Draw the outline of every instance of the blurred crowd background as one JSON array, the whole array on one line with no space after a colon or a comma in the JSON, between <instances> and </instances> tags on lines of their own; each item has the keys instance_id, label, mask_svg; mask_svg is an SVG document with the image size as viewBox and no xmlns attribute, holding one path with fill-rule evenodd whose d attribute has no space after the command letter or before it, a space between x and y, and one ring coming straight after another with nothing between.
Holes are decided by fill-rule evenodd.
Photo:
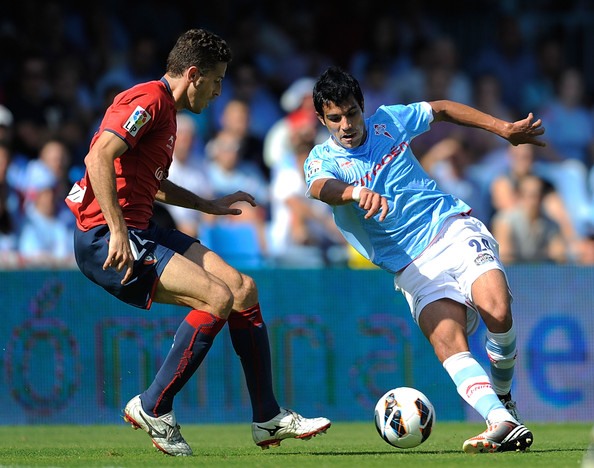
<instances>
[{"instance_id":1,"label":"blurred crowd background","mask_svg":"<svg viewBox=\"0 0 594 468\"><path fill-rule=\"evenodd\" d=\"M594 59L594 2L583 0L544 0L536 2L503 0L437 2L417 0L392 2L287 0L279 1L220 0L207 5L192 1L90 2L22 0L3 4L0 19L0 268L73 268L72 240L73 218L63 202L73 182L82 177L88 144L107 106L118 92L140 82L158 79L164 74L166 55L180 33L195 26L209 29L227 39L234 53L220 97L202 115L178 114L178 135L169 178L207 198L242 190L252 193L260 204L255 210L246 206L241 217L211 217L187 210L155 205L155 221L190 233L239 267L372 267L344 244L325 205L305 198L302 164L313 144L328 138L312 111L311 90L316 77L330 65L338 64L358 77L365 93L365 114L369 116L381 105L447 98L468 104L510 122L532 113L545 123L547 148L513 147L485 132L440 123L413 141L413 148L422 165L443 189L463 199L473 207L473 213L490 227L498 241L504 263L549 262L594 265Z\"/></svg>"}]
</instances>

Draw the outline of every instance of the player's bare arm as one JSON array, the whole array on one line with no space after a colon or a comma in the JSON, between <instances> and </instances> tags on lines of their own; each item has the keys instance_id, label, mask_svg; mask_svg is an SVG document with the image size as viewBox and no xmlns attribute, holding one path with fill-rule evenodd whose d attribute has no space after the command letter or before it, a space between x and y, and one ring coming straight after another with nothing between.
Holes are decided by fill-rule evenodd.
<instances>
[{"instance_id":1,"label":"player's bare arm","mask_svg":"<svg viewBox=\"0 0 594 468\"><path fill-rule=\"evenodd\" d=\"M110 132L103 132L92 147L85 158L85 162L94 193L103 213L110 231L110 237L108 255L103 266L104 270L110 267L114 268L119 272L126 268L122 284L126 283L131 277L134 259L129 242L127 226L125 222L121 208L118 203L116 188L116 180L114 164L115 159L125 152L127 147L124 141Z\"/></svg>"},{"instance_id":2,"label":"player's bare arm","mask_svg":"<svg viewBox=\"0 0 594 468\"><path fill-rule=\"evenodd\" d=\"M240 191L213 200L205 199L165 178L160 185L160 189L156 195L156 200L169 204L191 209L214 215L238 215L242 213L242 210L238 208L232 208L232 205L241 202L246 202L253 206L257 205L253 196L246 192Z\"/></svg>"},{"instance_id":3,"label":"player's bare arm","mask_svg":"<svg viewBox=\"0 0 594 468\"><path fill-rule=\"evenodd\" d=\"M359 207L367 211L364 219L369 219L381 211L378 221L383 221L387 215L388 211L388 204L386 198L375 192L365 187L355 187L339 180L328 178L316 179L311 185L310 192L314 198L318 199L330 205L342 205L355 202L358 203Z\"/></svg>"},{"instance_id":4,"label":"player's bare arm","mask_svg":"<svg viewBox=\"0 0 594 468\"><path fill-rule=\"evenodd\" d=\"M542 147L547 145L540 138L545 132L541 119L534 121L534 116L530 112L526 118L513 122L507 122L463 104L447 100L430 101L429 103L433 110L435 121L445 121L464 126L479 128L486 130L499 136L505 139L515 146L519 144L531 144Z\"/></svg>"}]
</instances>

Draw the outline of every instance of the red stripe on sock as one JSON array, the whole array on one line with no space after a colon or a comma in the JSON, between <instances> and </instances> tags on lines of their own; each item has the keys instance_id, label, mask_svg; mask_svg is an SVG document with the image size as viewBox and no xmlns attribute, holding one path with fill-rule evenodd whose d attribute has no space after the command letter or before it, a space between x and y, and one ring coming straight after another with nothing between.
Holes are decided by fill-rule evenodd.
<instances>
[{"instance_id":1,"label":"red stripe on sock","mask_svg":"<svg viewBox=\"0 0 594 468\"><path fill-rule=\"evenodd\" d=\"M256 326L263 326L263 318L261 312L260 304L256 303L255 305L249 308L242 311L234 311L229 317L228 322L230 328L247 329Z\"/></svg>"},{"instance_id":2,"label":"red stripe on sock","mask_svg":"<svg viewBox=\"0 0 594 468\"><path fill-rule=\"evenodd\" d=\"M194 309L189 312L185 319L185 321L199 332L209 336L216 336L226 323L226 320L218 317L208 312Z\"/></svg>"}]
</instances>

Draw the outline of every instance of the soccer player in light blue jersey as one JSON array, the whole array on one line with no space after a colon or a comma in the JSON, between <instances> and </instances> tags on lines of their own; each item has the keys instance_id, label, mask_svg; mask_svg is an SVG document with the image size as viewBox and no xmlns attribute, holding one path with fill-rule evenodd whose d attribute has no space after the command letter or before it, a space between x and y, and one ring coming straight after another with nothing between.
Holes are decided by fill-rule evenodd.
<instances>
[{"instance_id":1,"label":"soccer player in light blue jersey","mask_svg":"<svg viewBox=\"0 0 594 468\"><path fill-rule=\"evenodd\" d=\"M394 275L395 288L403 293L409 304L413 318L432 345L438 358L454 382L461 397L486 420L487 430L465 441L462 448L467 453L525 450L532 444L533 434L520 421L515 402L511 399L511 388L516 356L516 335L511 314L511 294L502 263L499 259L497 242L481 222L470 215L471 208L466 202L439 190L434 180L429 178L411 151L410 145L413 138L429 129L432 122L443 121L490 131L515 145L528 144L544 146L541 120L535 120L532 114L517 122L506 122L465 105L445 100L399 105L382 106L369 119L363 119L364 99L358 82L353 76L337 67L330 67L316 82L313 92L315 108L319 119L329 132L330 139L314 147L304 165L308 195L332 206L336 224L352 246L373 263ZM491 363L490 377L469 351L468 335L476 331L481 318L487 327L486 349Z\"/></svg>"}]
</instances>

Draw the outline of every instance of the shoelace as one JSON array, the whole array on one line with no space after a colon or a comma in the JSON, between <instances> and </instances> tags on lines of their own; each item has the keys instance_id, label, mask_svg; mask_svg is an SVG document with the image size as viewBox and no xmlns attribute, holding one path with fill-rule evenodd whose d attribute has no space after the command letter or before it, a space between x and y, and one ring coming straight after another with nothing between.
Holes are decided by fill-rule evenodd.
<instances>
[{"instance_id":1,"label":"shoelace","mask_svg":"<svg viewBox=\"0 0 594 468\"><path fill-rule=\"evenodd\" d=\"M176 443L181 442L185 442L185 441L181 435L180 430L180 424L175 424L177 425L173 426L168 425L167 434L166 440Z\"/></svg>"},{"instance_id":2,"label":"shoelace","mask_svg":"<svg viewBox=\"0 0 594 468\"><path fill-rule=\"evenodd\" d=\"M287 413L291 415L292 417L288 426L286 428L292 431L295 431L298 427L301 419L299 415L291 410L287 410Z\"/></svg>"}]
</instances>

